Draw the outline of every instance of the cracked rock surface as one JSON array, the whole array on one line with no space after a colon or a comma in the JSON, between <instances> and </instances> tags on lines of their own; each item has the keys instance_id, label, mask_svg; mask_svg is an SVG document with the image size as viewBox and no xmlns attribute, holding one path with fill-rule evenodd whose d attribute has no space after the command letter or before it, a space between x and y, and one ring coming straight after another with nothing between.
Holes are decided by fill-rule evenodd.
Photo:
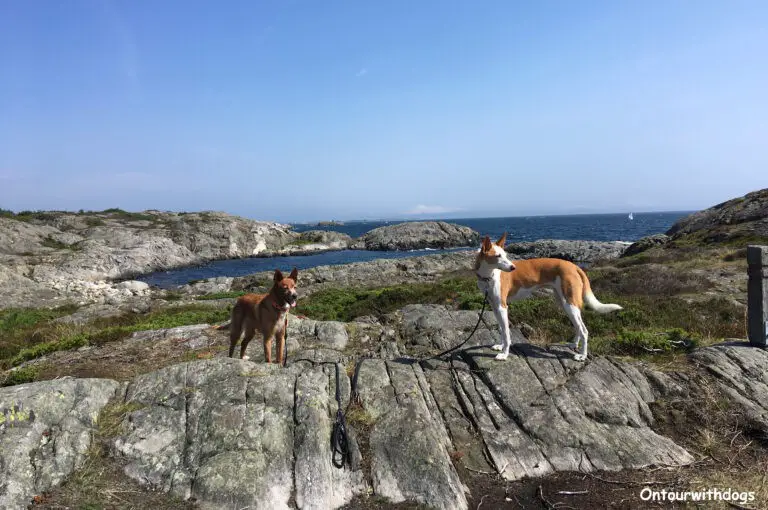
<instances>
[{"instance_id":1,"label":"cracked rock surface","mask_svg":"<svg viewBox=\"0 0 768 510\"><path fill-rule=\"evenodd\" d=\"M111 453L123 463L126 474L147 487L195 500L201 508L340 508L360 494L372 494L393 502L410 501L437 508L467 509L467 492L456 465L514 480L562 471L616 470L688 464L694 460L684 448L655 431L650 404L664 398L685 398L691 391L689 378L675 372L661 372L646 364L596 356L581 364L572 360L572 352L556 345L546 349L524 343L519 331L513 331L516 344L508 361L496 361L490 347L497 333L483 328L454 356L419 363L407 355L428 348L433 352L460 343L477 323L476 311L452 311L438 305L411 305L386 317L382 324L357 325L342 334L333 323L295 321L294 339L299 342L286 368L222 357L179 364L134 377L119 394L128 409L120 434L112 441ZM717 381L733 401L745 409L754 427L768 432L768 353L740 344L725 344L696 350L690 357L694 368ZM29 451L40 451L40 432L21 447L20 432L5 428L0 439L15 449L12 457L5 456L2 467L11 477L17 501L26 501L42 487L34 473L61 472L46 483L56 483L77 466L62 446L35 464L9 470L9 458L29 459ZM363 337L373 350L387 343L386 356L367 358L359 365L358 394L348 413L351 462L342 470L332 466L330 438L337 410L335 364L339 362L339 390L343 410L350 400L352 367L358 358L348 349L361 347ZM52 387L53 381L2 390L0 401L16 401L31 409ZM71 401L65 409L97 410L93 382L70 379L67 384L81 384L82 402ZM113 395L118 384L107 381L101 403ZM84 439L65 448L83 452ZM300 358L329 362L316 365Z\"/></svg>"},{"instance_id":2,"label":"cracked rock surface","mask_svg":"<svg viewBox=\"0 0 768 510\"><path fill-rule=\"evenodd\" d=\"M91 442L91 434L100 411L114 396L120 385L114 381L103 379L83 379L66 378L50 381L0 388L0 509L26 508L32 497L64 481L66 477L82 464Z\"/></svg>"},{"instance_id":3,"label":"cracked rock surface","mask_svg":"<svg viewBox=\"0 0 768 510\"><path fill-rule=\"evenodd\" d=\"M763 349L755 348L746 343L734 342L700 349L692 354L692 358L708 371L715 376L720 387L728 397L742 409L746 418L754 429L768 436L768 351Z\"/></svg>"}]
</instances>

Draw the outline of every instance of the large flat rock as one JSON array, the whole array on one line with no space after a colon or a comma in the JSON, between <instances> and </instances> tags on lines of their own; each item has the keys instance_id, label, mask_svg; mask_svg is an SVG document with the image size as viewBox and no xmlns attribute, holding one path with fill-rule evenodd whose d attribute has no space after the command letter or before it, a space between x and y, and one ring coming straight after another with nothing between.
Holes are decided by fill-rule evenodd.
<instances>
[{"instance_id":1,"label":"large flat rock","mask_svg":"<svg viewBox=\"0 0 768 510\"><path fill-rule=\"evenodd\" d=\"M514 347L508 360L496 361L490 347L498 333L481 327L461 351L451 357L420 362L401 353L431 352L458 344L471 332L478 319L475 311L453 311L438 305L411 305L389 316L365 334L390 330L388 359L367 358L359 365L358 400L350 406L351 463L339 470L332 465L331 434L337 410L335 364L339 363L339 388L343 409L349 403L354 362L349 346L360 348L361 333L347 337L347 351L336 345L336 334L317 334L325 329L341 334L334 322L295 321L294 338L298 343L287 368L221 357L175 365L135 377L118 395L129 411L111 448L129 476L149 488L195 500L201 508L339 508L365 493L393 502L410 501L437 508L466 509L468 496L457 465L512 481L557 472L635 469L650 466L680 466L694 461L691 455L671 439L655 432L650 403L665 399L684 399L694 394L696 378L655 370L651 365L597 356L575 363L569 350L555 345L547 349L527 344L519 331L513 330ZM34 409L36 415L11 428L6 416L1 434L4 501L22 502L67 477L87 447L92 419L119 386L113 381L65 379L1 389L0 402L7 410L22 402L14 417ZM690 355L704 376L713 378L757 430L768 431L768 353L741 343L702 348ZM198 326L138 334L126 343L169 338L226 342L225 335ZM61 429L54 447L43 432Z\"/></svg>"},{"instance_id":2,"label":"large flat rock","mask_svg":"<svg viewBox=\"0 0 768 510\"><path fill-rule=\"evenodd\" d=\"M467 495L454 463L458 459L473 470L495 472L508 481L560 471L620 470L655 465L674 466L690 463L693 457L673 441L654 432L650 403L668 393L685 394L685 388L648 367L597 357L581 364L573 361L571 352L563 348L543 349L523 343L518 331L513 355L505 362L496 361L489 347L496 334L482 327L450 365L446 359L417 363L411 358L367 359L360 364L358 386L362 414L368 424L363 461L341 471L331 465L330 435L336 411L334 365L312 365L298 357L342 362L340 388L344 406L348 401L350 383L346 369L352 369L348 355L328 347L295 353L288 368L220 358L174 366L136 378L129 386L126 399L139 407L125 422L127 433L115 441L115 452L127 462L126 472L139 481L186 498L194 497L204 508L284 508L292 504L300 508L338 508L366 490L393 502L412 501L438 508L467 509ZM450 311L442 306L412 305L390 316L386 327L395 327L400 351L454 346L469 334L478 319L475 312ZM315 333L329 326L321 322L296 321L300 340L316 346ZM234 480L253 480L244 489ZM353 430L353 450L360 448Z\"/></svg>"}]
</instances>

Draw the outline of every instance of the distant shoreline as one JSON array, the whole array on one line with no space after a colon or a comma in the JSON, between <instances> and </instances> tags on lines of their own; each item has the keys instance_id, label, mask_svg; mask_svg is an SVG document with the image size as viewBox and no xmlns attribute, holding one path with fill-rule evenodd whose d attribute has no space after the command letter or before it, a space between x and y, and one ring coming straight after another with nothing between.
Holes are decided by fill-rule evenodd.
<instances>
[{"instance_id":1,"label":"distant shoreline","mask_svg":"<svg viewBox=\"0 0 768 510\"><path fill-rule=\"evenodd\" d=\"M676 215L686 216L698 211L695 210L645 211L627 211L625 212L601 213L546 214L513 215L507 216L468 216L444 218L421 217L413 218L348 219L342 220L327 223L336 223L340 225L375 223L386 223L393 224L409 222L444 222L453 223L466 220L472 221L481 220L517 219L534 218L548 218L579 217L592 216L596 217L605 216L622 216L626 217L630 212L636 215L649 215L660 214L667 215L671 214ZM286 223L293 226L316 226L324 222L314 221L294 221Z\"/></svg>"}]
</instances>

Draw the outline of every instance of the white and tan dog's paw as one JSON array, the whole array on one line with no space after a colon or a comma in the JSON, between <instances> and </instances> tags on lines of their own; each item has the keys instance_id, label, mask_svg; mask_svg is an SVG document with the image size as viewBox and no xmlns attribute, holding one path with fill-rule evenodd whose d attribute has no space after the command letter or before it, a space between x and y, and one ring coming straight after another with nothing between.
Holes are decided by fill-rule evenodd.
<instances>
[{"instance_id":1,"label":"white and tan dog's paw","mask_svg":"<svg viewBox=\"0 0 768 510\"><path fill-rule=\"evenodd\" d=\"M500 351L503 349L503 344L496 344L491 347L493 350Z\"/></svg>"},{"instance_id":2,"label":"white and tan dog's paw","mask_svg":"<svg viewBox=\"0 0 768 510\"><path fill-rule=\"evenodd\" d=\"M587 355L586 354L582 354L578 353L574 355L574 360L577 361L584 361L587 359Z\"/></svg>"},{"instance_id":3,"label":"white and tan dog's paw","mask_svg":"<svg viewBox=\"0 0 768 510\"><path fill-rule=\"evenodd\" d=\"M496 360L505 360L509 357L508 353L505 353L504 352L497 354L495 357Z\"/></svg>"},{"instance_id":4,"label":"white and tan dog's paw","mask_svg":"<svg viewBox=\"0 0 768 510\"><path fill-rule=\"evenodd\" d=\"M250 356L244 355L241 359L246 361L249 360L250 360Z\"/></svg>"}]
</instances>

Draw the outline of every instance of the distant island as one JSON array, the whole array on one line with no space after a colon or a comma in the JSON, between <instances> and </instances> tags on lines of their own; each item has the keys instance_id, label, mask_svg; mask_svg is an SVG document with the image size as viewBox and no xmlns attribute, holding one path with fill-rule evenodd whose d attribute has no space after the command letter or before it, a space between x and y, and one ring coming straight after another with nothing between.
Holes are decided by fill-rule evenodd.
<instances>
[{"instance_id":1,"label":"distant island","mask_svg":"<svg viewBox=\"0 0 768 510\"><path fill-rule=\"evenodd\" d=\"M316 224L318 226L343 226L344 224L345 223L338 221L333 220L329 221L321 221Z\"/></svg>"}]
</instances>

